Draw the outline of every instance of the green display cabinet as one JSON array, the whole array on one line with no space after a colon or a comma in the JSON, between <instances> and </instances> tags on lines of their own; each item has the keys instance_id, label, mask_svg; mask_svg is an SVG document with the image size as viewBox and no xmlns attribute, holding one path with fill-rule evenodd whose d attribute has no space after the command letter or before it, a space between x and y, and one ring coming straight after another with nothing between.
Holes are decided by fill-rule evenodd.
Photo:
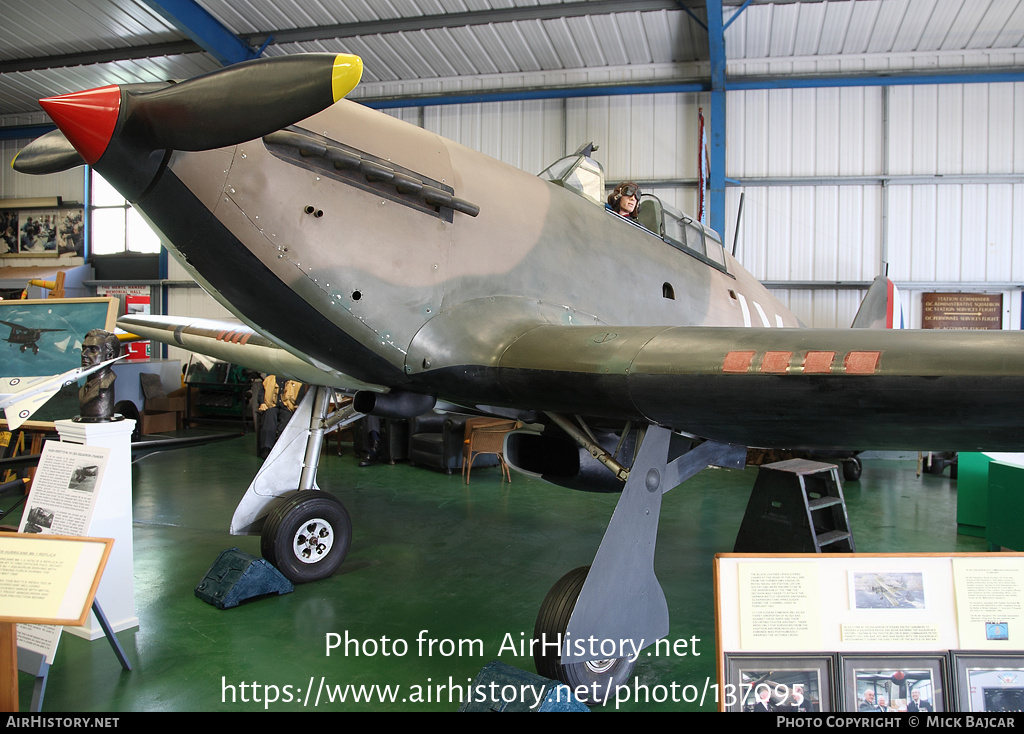
<instances>
[{"instance_id":1,"label":"green display cabinet","mask_svg":"<svg viewBox=\"0 0 1024 734\"><path fill-rule=\"evenodd\" d=\"M1011 523L1021 516L1004 503L1013 501L1009 490L1000 492L999 501L993 504L990 483L990 465L999 462L1009 467L1024 467L1024 454L988 453L977 453L961 452L958 457L957 502L957 515L958 533L971 536L987 538L989 525L994 520L1002 524L1001 533L1007 523ZM1012 481L1007 478L1000 481L1007 482Z\"/></svg>"},{"instance_id":2,"label":"green display cabinet","mask_svg":"<svg viewBox=\"0 0 1024 734\"><path fill-rule=\"evenodd\" d=\"M988 467L992 460L987 454L962 452L958 456L957 501L957 525L959 534L977 537L984 537L988 517Z\"/></svg>"},{"instance_id":3,"label":"green display cabinet","mask_svg":"<svg viewBox=\"0 0 1024 734\"><path fill-rule=\"evenodd\" d=\"M1023 455L1017 454L1012 461L992 461L988 468L989 489L988 504L988 522L985 535L990 551L997 551L1004 548L1016 551L1024 551L1024 466L1020 460Z\"/></svg>"}]
</instances>

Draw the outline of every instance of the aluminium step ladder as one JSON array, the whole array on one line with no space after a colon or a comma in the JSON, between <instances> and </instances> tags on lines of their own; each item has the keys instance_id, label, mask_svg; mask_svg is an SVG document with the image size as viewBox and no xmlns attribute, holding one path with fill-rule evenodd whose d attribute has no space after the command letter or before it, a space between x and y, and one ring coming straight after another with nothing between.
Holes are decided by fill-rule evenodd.
<instances>
[{"instance_id":1,"label":"aluminium step ladder","mask_svg":"<svg viewBox=\"0 0 1024 734\"><path fill-rule=\"evenodd\" d=\"M855 548L838 472L836 465L802 459L791 459L761 466L734 546L734 552L799 553L853 553Z\"/></svg>"}]
</instances>

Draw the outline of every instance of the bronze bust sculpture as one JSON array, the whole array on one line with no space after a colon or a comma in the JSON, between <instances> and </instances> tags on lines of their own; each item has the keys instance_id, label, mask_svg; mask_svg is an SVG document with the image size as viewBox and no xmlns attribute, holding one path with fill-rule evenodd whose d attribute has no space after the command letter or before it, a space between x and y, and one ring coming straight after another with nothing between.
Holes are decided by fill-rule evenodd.
<instances>
[{"instance_id":1,"label":"bronze bust sculpture","mask_svg":"<svg viewBox=\"0 0 1024 734\"><path fill-rule=\"evenodd\" d=\"M79 391L80 413L76 420L83 422L107 422L119 419L113 415L114 397L114 384L116 377L109 365L90 375L85 384ZM120 353L120 343L115 334L101 329L93 329L88 332L82 345L82 367L93 367L103 362L118 357Z\"/></svg>"}]
</instances>

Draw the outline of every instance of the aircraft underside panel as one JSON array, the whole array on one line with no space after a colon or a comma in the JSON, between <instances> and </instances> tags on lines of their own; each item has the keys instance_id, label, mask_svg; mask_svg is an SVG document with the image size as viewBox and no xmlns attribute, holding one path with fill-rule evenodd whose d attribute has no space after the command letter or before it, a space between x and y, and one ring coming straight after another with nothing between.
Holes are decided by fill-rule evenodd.
<instances>
[{"instance_id":1,"label":"aircraft underside panel","mask_svg":"<svg viewBox=\"0 0 1024 734\"><path fill-rule=\"evenodd\" d=\"M899 448L945 450L1014 450L1024 427L1024 380L1018 355L1024 353L1024 334L1017 332L962 332L708 328L704 327L626 328L542 326L525 333L506 350L496 368L467 365L424 373L418 377L456 401L476 396L478 404L531 406L534 410L648 421L725 443L776 448L854 449Z\"/></svg>"},{"instance_id":2,"label":"aircraft underside panel","mask_svg":"<svg viewBox=\"0 0 1024 734\"><path fill-rule=\"evenodd\" d=\"M431 375L435 384L465 390L475 382L474 401L452 397L458 402L487 406L545 405L549 411L612 420L648 421L701 437L732 444L766 448L835 450L910 449L977 451L1017 451L1024 420L1021 378L1002 377L965 380L953 377L788 377L755 375L737 379L731 376L675 375L617 375L467 367L443 370Z\"/></svg>"}]
</instances>

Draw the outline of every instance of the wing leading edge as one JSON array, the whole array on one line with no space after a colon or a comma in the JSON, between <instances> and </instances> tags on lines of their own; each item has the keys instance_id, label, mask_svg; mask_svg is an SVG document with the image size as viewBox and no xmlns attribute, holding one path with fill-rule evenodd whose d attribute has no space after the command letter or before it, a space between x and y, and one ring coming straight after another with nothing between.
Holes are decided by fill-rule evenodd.
<instances>
[{"instance_id":1,"label":"wing leading edge","mask_svg":"<svg viewBox=\"0 0 1024 734\"><path fill-rule=\"evenodd\" d=\"M496 367L497 399L520 405L530 399L538 409L586 415L645 420L716 441L750 446L799 449L846 449L1019 450L1024 442L1024 332L900 331L694 327L634 327L540 326L522 335L504 351Z\"/></svg>"},{"instance_id":2,"label":"wing leading edge","mask_svg":"<svg viewBox=\"0 0 1024 734\"><path fill-rule=\"evenodd\" d=\"M381 388L360 381L336 370L302 359L252 328L238 322L168 316L135 316L122 316L117 322L118 327L140 337L174 346L253 369L260 372L288 377L311 385L319 385L345 390L380 390Z\"/></svg>"},{"instance_id":3,"label":"wing leading edge","mask_svg":"<svg viewBox=\"0 0 1024 734\"><path fill-rule=\"evenodd\" d=\"M722 443L771 448L808 449L1021 450L1024 437L1024 333L1012 331L951 331L843 329L762 329L719 327L628 327L540 325L524 332L489 365L461 365L420 373L418 387L443 399L469 405L498 406L654 423ZM233 322L165 317L129 316L118 320L119 327L141 336L266 372L343 390L381 389L298 357L248 327Z\"/></svg>"}]
</instances>

